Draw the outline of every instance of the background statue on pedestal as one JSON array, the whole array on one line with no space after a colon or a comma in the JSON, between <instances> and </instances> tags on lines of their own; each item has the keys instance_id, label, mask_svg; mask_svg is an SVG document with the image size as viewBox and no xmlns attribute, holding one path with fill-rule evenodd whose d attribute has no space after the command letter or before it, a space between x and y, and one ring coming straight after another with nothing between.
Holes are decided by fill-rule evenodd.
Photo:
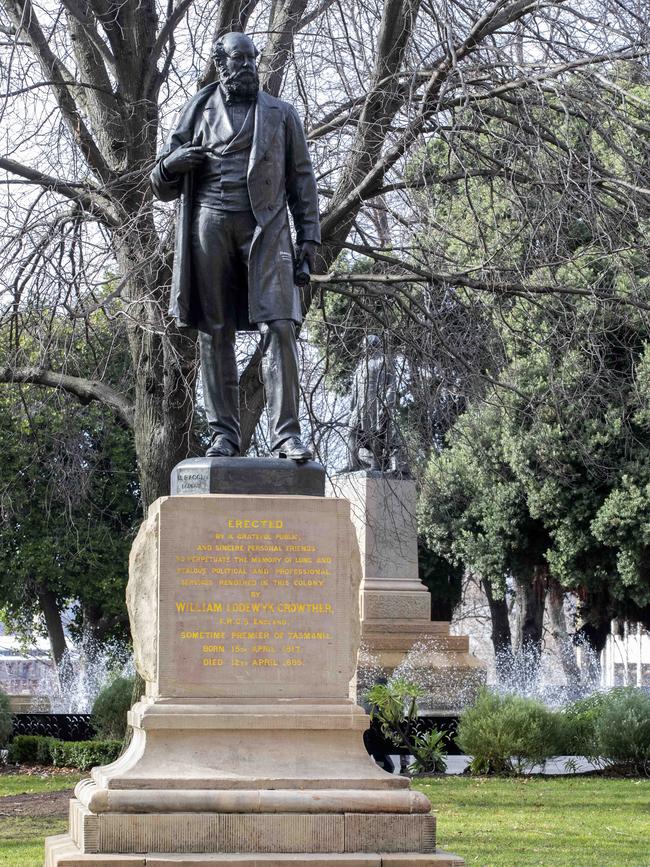
<instances>
[{"instance_id":1,"label":"background statue on pedestal","mask_svg":"<svg viewBox=\"0 0 650 867\"><path fill-rule=\"evenodd\" d=\"M377 471L407 473L402 440L395 425L394 414L398 404L397 374L395 365L391 357L384 353L381 340L377 335L371 334L365 338L365 352L353 375L351 410L348 426L348 459L346 471L368 469Z\"/></svg>"}]
</instances>

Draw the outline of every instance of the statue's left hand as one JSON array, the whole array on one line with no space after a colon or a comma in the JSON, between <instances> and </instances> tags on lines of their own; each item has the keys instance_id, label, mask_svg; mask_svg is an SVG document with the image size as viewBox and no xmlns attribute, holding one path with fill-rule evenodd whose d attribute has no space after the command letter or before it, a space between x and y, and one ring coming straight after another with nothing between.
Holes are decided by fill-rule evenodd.
<instances>
[{"instance_id":1,"label":"statue's left hand","mask_svg":"<svg viewBox=\"0 0 650 867\"><path fill-rule=\"evenodd\" d=\"M306 261L309 267L310 272L315 271L315 264L316 244L312 241L304 241L299 246L297 253L298 266L304 261Z\"/></svg>"}]
</instances>

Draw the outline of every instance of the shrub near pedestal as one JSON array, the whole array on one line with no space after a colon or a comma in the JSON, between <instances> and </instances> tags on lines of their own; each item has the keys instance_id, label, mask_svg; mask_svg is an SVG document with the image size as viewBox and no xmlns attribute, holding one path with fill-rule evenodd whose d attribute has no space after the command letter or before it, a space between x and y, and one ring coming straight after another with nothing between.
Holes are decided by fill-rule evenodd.
<instances>
[{"instance_id":1,"label":"shrub near pedestal","mask_svg":"<svg viewBox=\"0 0 650 867\"><path fill-rule=\"evenodd\" d=\"M612 763L624 767L634 773L650 774L650 696L634 687L615 692L603 708L601 715L596 724L596 735L598 751Z\"/></svg>"},{"instance_id":2,"label":"shrub near pedestal","mask_svg":"<svg viewBox=\"0 0 650 867\"><path fill-rule=\"evenodd\" d=\"M498 695L483 688L474 705L464 711L459 720L456 741L463 751L473 757L470 768L473 773L483 774L490 773L505 774L522 773L544 763L550 756L561 754L564 736L562 718L537 701L514 695Z\"/></svg>"},{"instance_id":3,"label":"shrub near pedestal","mask_svg":"<svg viewBox=\"0 0 650 867\"><path fill-rule=\"evenodd\" d=\"M398 748L407 750L414 759L408 769L412 773L423 774L435 772L444 773L447 767L446 733L435 729L423 732L417 730L418 718L417 701L424 693L418 686L403 679L395 679L386 684L376 684L366 694L366 700L370 707L370 719L379 721L382 734Z\"/></svg>"},{"instance_id":4,"label":"shrub near pedestal","mask_svg":"<svg viewBox=\"0 0 650 867\"><path fill-rule=\"evenodd\" d=\"M548 758L559 755L583 755L597 765L630 774L650 774L650 697L641 688L625 687L594 694L571 704L560 710L551 710L539 702L514 695L499 695L483 689L474 705L463 712L459 720L457 742L463 751L474 757L469 770L479 774L504 774L521 773L543 764Z\"/></svg>"},{"instance_id":5,"label":"shrub near pedestal","mask_svg":"<svg viewBox=\"0 0 650 867\"><path fill-rule=\"evenodd\" d=\"M108 686L101 690L92 707L92 724L98 736L108 739L118 740L124 738L127 725L127 714L133 702L134 678L116 677Z\"/></svg>"}]
</instances>

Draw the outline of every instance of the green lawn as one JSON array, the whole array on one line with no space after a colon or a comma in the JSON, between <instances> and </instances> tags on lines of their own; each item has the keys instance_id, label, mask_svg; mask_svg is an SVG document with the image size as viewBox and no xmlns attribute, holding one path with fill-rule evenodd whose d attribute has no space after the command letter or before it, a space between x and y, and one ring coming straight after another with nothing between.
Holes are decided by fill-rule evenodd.
<instances>
[{"instance_id":1,"label":"green lawn","mask_svg":"<svg viewBox=\"0 0 650 867\"><path fill-rule=\"evenodd\" d=\"M30 794L46 792L55 792L73 788L84 775L78 774L50 774L46 775L36 774L32 775L22 774L1 774L0 779L0 796L23 794Z\"/></svg>"},{"instance_id":2,"label":"green lawn","mask_svg":"<svg viewBox=\"0 0 650 867\"><path fill-rule=\"evenodd\" d=\"M438 842L440 847L465 858L468 866L501 867L650 867L650 780L607 779L594 777L568 778L532 778L519 780L455 778L419 778L414 785L429 796L438 815ZM65 819L39 818L26 816L18 818L0 818L0 866L5 867L42 867L43 837L63 832L68 824ZM79 777L41 777L18 775L0 777L0 795L64 790L72 787Z\"/></svg>"},{"instance_id":3,"label":"green lawn","mask_svg":"<svg viewBox=\"0 0 650 867\"><path fill-rule=\"evenodd\" d=\"M650 867L650 780L608 779L595 777L502 779L468 778L449 778L420 779L414 784L430 798L438 818L438 846L463 857L467 864L483 867L528 867L534 865L551 867Z\"/></svg>"},{"instance_id":4,"label":"green lawn","mask_svg":"<svg viewBox=\"0 0 650 867\"><path fill-rule=\"evenodd\" d=\"M26 815L18 817L0 817L0 867L43 867L43 840L46 835L62 833L67 829L67 819L60 819L49 817L29 817L27 805L24 807ZM0 774L0 813L2 813L2 796L56 792L72 789L83 775L79 774L30 774Z\"/></svg>"},{"instance_id":5,"label":"green lawn","mask_svg":"<svg viewBox=\"0 0 650 867\"><path fill-rule=\"evenodd\" d=\"M67 829L67 819L38 818L21 817L8 819L0 817L0 866L5 867L43 867L44 838L49 835L64 833Z\"/></svg>"}]
</instances>

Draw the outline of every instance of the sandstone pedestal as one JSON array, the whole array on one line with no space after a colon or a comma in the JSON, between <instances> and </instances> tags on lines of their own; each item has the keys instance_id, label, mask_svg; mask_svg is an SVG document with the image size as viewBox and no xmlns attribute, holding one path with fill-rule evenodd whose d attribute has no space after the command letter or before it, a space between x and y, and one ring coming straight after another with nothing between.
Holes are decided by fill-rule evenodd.
<instances>
[{"instance_id":1,"label":"sandstone pedestal","mask_svg":"<svg viewBox=\"0 0 650 867\"><path fill-rule=\"evenodd\" d=\"M417 680L425 685L428 697L421 703L428 714L443 715L457 712L485 681L486 669L484 664L470 653L468 636L450 635L450 622L430 620L430 595L418 576L418 562L415 482L409 479L397 478L380 472L364 470L336 475L330 484L333 494L348 499L360 549L362 574L361 597L361 644L385 673L389 674L409 656L409 666Z\"/></svg>"},{"instance_id":2,"label":"sandstone pedestal","mask_svg":"<svg viewBox=\"0 0 650 867\"><path fill-rule=\"evenodd\" d=\"M146 693L128 714L134 735L127 752L111 765L95 768L77 787L70 808L70 832L46 842L46 867L226 865L354 865L396 867L411 865L463 865L461 860L435 851L435 821L426 796L410 790L408 780L382 772L363 749L362 733L368 726L368 717L348 695L355 668L359 633L358 590L361 575L358 550L347 501L316 496L194 494L160 499L151 508L132 549L128 598L137 668L146 681Z\"/></svg>"}]
</instances>

